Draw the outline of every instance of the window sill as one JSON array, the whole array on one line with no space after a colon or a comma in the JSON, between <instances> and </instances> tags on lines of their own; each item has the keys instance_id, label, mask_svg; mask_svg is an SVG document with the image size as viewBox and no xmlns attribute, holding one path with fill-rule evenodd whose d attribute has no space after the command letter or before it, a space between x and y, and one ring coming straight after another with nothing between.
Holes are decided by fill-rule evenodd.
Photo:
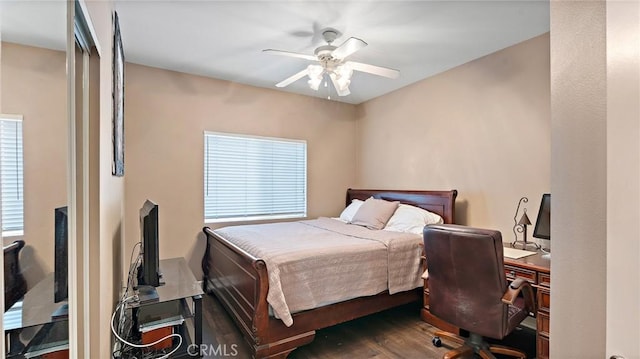
<instances>
[{"instance_id":1,"label":"window sill","mask_svg":"<svg viewBox=\"0 0 640 359\"><path fill-rule=\"evenodd\" d=\"M2 232L2 238L5 239L19 239L24 236L24 231L22 230L17 230L15 231L6 231Z\"/></svg>"},{"instance_id":2,"label":"window sill","mask_svg":"<svg viewBox=\"0 0 640 359\"><path fill-rule=\"evenodd\" d=\"M305 212L304 214L282 215L268 215L258 216L236 217L223 218L209 219L205 219L204 223L208 224L211 223L219 223L246 222L250 222L270 220L292 219L297 218L306 218L307 216Z\"/></svg>"}]
</instances>

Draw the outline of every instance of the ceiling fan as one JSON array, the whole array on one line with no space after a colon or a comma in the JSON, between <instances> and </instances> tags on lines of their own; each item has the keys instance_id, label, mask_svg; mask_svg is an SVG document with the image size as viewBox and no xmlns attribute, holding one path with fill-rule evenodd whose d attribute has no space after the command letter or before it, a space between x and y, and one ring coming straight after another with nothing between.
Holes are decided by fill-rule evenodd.
<instances>
[{"instance_id":1,"label":"ceiling fan","mask_svg":"<svg viewBox=\"0 0 640 359\"><path fill-rule=\"evenodd\" d=\"M352 61L347 61L346 58L367 45L367 43L359 38L351 37L339 46L332 45L335 39L341 35L337 30L331 29L327 29L322 32L323 37L327 44L316 48L313 55L309 55L300 53L270 49L263 50L263 52L272 54L305 59L318 62L320 64L311 64L301 71L276 84L276 87L285 87L298 80L306 76L309 76L308 84L313 90L318 90L320 84L323 80L325 76L329 77L339 96L345 96L350 94L349 86L353 70L395 79L400 75L398 70Z\"/></svg>"}]
</instances>

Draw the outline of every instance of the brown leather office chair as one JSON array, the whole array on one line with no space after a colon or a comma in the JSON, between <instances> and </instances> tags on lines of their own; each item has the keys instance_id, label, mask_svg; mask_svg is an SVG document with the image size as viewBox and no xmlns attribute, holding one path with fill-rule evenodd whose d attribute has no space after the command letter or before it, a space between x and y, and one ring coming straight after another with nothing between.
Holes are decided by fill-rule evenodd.
<instances>
[{"instance_id":1,"label":"brown leather office chair","mask_svg":"<svg viewBox=\"0 0 640 359\"><path fill-rule=\"evenodd\" d=\"M496 345L489 345L483 337L502 339L517 327L535 308L532 288L529 283L519 278L509 284L506 279L503 263L503 251L501 233L497 231L456 225L431 225L424 228L424 246L428 272L430 313L470 333L467 339L451 333L438 331L433 341L434 345L439 346L441 336L463 345L445 354L443 358L448 359L466 357L475 353L485 359L495 359L492 353L514 356L520 358L527 358L523 351Z\"/></svg>"}]
</instances>

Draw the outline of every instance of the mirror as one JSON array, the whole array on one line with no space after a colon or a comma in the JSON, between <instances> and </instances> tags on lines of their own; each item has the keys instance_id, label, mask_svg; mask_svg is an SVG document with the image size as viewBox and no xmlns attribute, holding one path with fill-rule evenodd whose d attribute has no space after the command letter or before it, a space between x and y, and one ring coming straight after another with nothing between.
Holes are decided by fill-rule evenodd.
<instances>
[{"instance_id":1,"label":"mirror","mask_svg":"<svg viewBox=\"0 0 640 359\"><path fill-rule=\"evenodd\" d=\"M66 54L66 1L1 1L0 6L2 39L1 68L2 157L3 239L5 250L5 303L4 324L6 343L5 353L8 358L28 353L35 355L41 343L57 343L49 349L64 355L68 350L68 324L65 310L67 291L67 244L66 212L68 197L68 132Z\"/></svg>"}]
</instances>

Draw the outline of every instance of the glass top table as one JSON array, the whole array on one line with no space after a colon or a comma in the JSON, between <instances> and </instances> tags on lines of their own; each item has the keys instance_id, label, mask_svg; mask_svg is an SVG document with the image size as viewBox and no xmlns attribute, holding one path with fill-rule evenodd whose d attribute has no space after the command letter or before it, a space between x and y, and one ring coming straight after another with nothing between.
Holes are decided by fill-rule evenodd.
<instances>
[{"instance_id":1,"label":"glass top table","mask_svg":"<svg viewBox=\"0 0 640 359\"><path fill-rule=\"evenodd\" d=\"M184 258L161 259L159 263L162 275L161 282L166 283L155 288L159 297L156 303L167 302L189 297L192 297L205 294L186 262ZM131 302L127 303L127 308L133 308L137 307L141 304L137 302Z\"/></svg>"},{"instance_id":2,"label":"glass top table","mask_svg":"<svg viewBox=\"0 0 640 359\"><path fill-rule=\"evenodd\" d=\"M54 275L51 273L41 281L28 291L22 299L18 301L8 310L4 313L3 322L5 331L9 331L17 329L46 324L56 321L67 320L67 317L58 317L54 314L62 307L67 305L66 301L54 303Z\"/></svg>"}]
</instances>

